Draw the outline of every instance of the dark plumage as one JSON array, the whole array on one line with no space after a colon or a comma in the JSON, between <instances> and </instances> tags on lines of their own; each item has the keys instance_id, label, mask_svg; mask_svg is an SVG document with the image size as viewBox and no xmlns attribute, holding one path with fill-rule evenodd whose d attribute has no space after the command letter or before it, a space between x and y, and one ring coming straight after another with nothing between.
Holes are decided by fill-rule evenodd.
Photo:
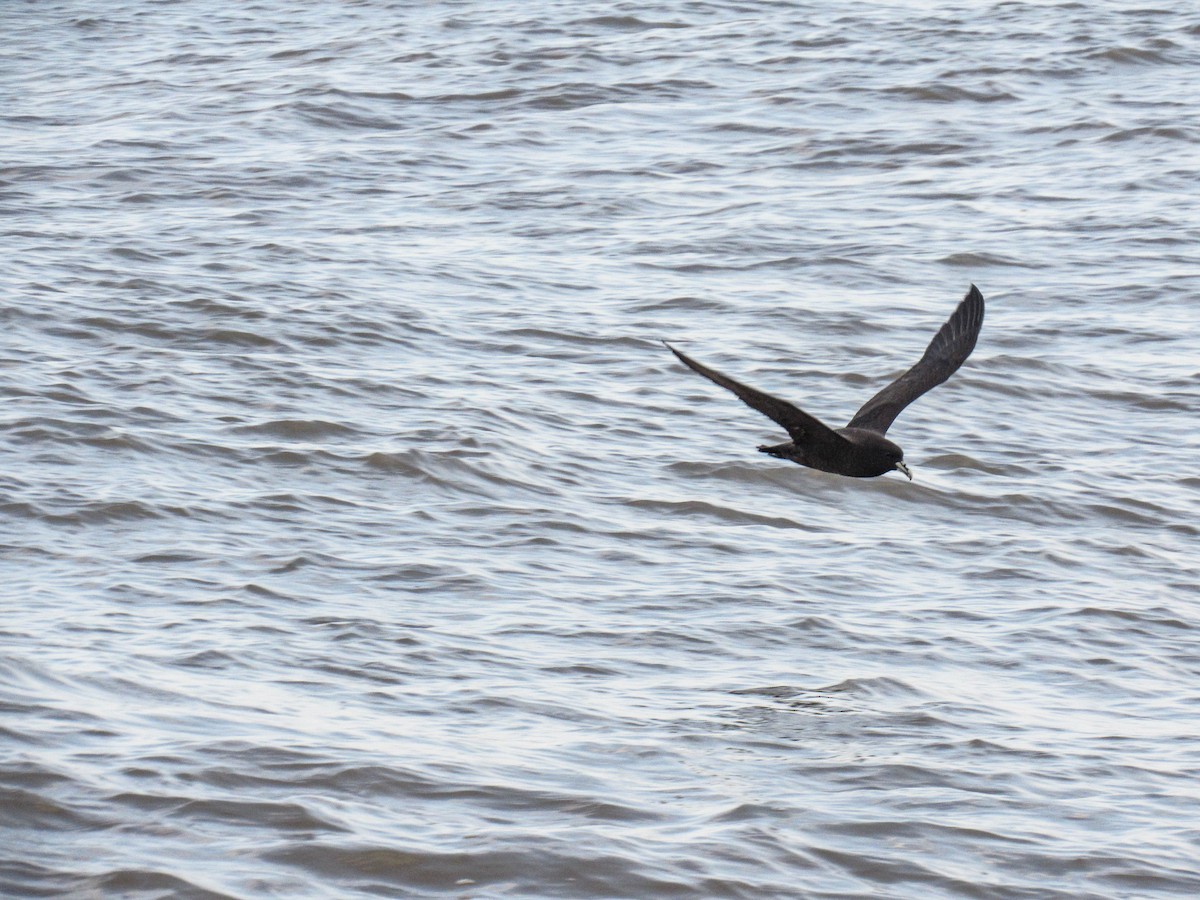
<instances>
[{"instance_id":1,"label":"dark plumage","mask_svg":"<svg viewBox=\"0 0 1200 900\"><path fill-rule=\"evenodd\" d=\"M912 479L911 470L903 463L903 449L885 437L888 428L903 409L926 392L945 381L962 365L974 348L984 317L984 298L972 284L965 297L932 340L919 362L865 403L845 428L832 429L790 403L743 384L697 362L668 344L668 348L688 367L738 396L744 403L775 421L787 431L792 441L772 446L758 446L759 451L827 472L854 477L875 477L897 469Z\"/></svg>"}]
</instances>

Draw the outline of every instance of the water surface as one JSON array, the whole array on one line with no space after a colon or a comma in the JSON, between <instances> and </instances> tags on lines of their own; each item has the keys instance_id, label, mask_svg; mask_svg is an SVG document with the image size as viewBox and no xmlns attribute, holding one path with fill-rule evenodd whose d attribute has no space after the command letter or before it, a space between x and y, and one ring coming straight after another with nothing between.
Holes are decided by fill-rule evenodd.
<instances>
[{"instance_id":1,"label":"water surface","mask_svg":"<svg viewBox=\"0 0 1200 900\"><path fill-rule=\"evenodd\" d=\"M1184 897L1198 894L1200 406L1200 132L1195 115L1200 13L1130 3L828 4L781 2L291 4L10 3L0 30L1 430L0 890L5 896L152 897ZM978 350L951 381L909 408L892 429L917 479L849 480L770 460L753 447L783 437L770 423L677 363L659 338L837 424L914 360L972 281L989 300Z\"/></svg>"}]
</instances>

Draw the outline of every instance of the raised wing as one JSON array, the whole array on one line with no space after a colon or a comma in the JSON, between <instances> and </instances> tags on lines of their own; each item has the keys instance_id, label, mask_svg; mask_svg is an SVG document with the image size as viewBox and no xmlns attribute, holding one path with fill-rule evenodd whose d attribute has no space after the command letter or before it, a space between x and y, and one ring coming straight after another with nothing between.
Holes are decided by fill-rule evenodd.
<instances>
[{"instance_id":1,"label":"raised wing","mask_svg":"<svg viewBox=\"0 0 1200 900\"><path fill-rule=\"evenodd\" d=\"M688 367L717 384L731 391L747 405L768 417L784 428L795 443L807 445L821 444L831 447L851 447L849 441L812 416L807 414L790 403L743 384L697 362L665 342L663 343Z\"/></svg>"},{"instance_id":2,"label":"raised wing","mask_svg":"<svg viewBox=\"0 0 1200 900\"><path fill-rule=\"evenodd\" d=\"M847 427L867 429L884 434L898 415L917 398L948 379L966 360L974 348L984 317L984 298L973 283L964 299L931 341L920 361L873 397L857 412Z\"/></svg>"}]
</instances>

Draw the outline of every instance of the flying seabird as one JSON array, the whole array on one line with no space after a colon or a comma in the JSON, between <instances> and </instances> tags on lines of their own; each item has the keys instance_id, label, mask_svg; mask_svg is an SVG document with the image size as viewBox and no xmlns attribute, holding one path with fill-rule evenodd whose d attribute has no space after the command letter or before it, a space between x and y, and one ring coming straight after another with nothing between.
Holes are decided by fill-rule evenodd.
<instances>
[{"instance_id":1,"label":"flying seabird","mask_svg":"<svg viewBox=\"0 0 1200 900\"><path fill-rule=\"evenodd\" d=\"M664 341L667 347L689 368L732 392L747 405L765 415L784 428L792 439L788 442L756 449L772 456L831 473L854 477L875 477L893 470L901 471L912 481L912 473L903 460L903 450L884 436L890 425L908 405L934 387L944 382L963 364L974 348L984 317L984 298L973 283L955 311L936 334L917 363L864 404L844 428L832 429L790 403L744 384L699 363Z\"/></svg>"}]
</instances>

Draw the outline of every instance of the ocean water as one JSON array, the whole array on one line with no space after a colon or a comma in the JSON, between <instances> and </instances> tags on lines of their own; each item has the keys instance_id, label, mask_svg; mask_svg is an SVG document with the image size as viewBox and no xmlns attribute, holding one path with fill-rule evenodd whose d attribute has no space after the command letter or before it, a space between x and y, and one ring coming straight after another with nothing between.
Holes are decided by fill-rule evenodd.
<instances>
[{"instance_id":1,"label":"ocean water","mask_svg":"<svg viewBox=\"0 0 1200 900\"><path fill-rule=\"evenodd\" d=\"M1200 12L1191 4L698 2L180 3L9 2L0 13L0 529L0 896L199 898L535 897L1138 898L1200 895L1200 124ZM662 339L837 426L916 358L971 282L988 298L988 316L974 356L891 428L916 476L854 481L756 454L783 432L674 360Z\"/></svg>"}]
</instances>

